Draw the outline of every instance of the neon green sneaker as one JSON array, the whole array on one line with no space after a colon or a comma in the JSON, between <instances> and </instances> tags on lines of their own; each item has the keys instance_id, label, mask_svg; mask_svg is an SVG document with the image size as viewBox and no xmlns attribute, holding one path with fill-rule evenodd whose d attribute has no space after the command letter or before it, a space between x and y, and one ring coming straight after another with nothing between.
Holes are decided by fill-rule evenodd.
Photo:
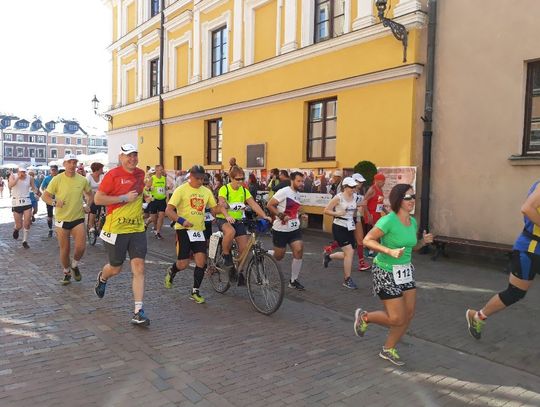
<instances>
[{"instance_id":1,"label":"neon green sneaker","mask_svg":"<svg viewBox=\"0 0 540 407\"><path fill-rule=\"evenodd\" d=\"M205 298L201 296L198 290L196 291L191 293L190 298L192 300L199 304L201 304L205 303Z\"/></svg>"},{"instance_id":2,"label":"neon green sneaker","mask_svg":"<svg viewBox=\"0 0 540 407\"><path fill-rule=\"evenodd\" d=\"M485 323L485 321L483 321L474 317L475 311L470 309L467 309L466 314L466 319L467 321L469 334L474 338L478 340L481 339L481 332Z\"/></svg>"},{"instance_id":3,"label":"neon green sneaker","mask_svg":"<svg viewBox=\"0 0 540 407\"><path fill-rule=\"evenodd\" d=\"M176 272L172 272L172 266L167 272L166 276L165 277L164 284L165 288L170 289L172 288L174 278L176 274Z\"/></svg>"},{"instance_id":4,"label":"neon green sneaker","mask_svg":"<svg viewBox=\"0 0 540 407\"><path fill-rule=\"evenodd\" d=\"M392 363L397 366L403 366L405 363L401 361L397 351L395 348L385 349L384 346L382 350L379 354L379 356L383 359L390 361Z\"/></svg>"},{"instance_id":5,"label":"neon green sneaker","mask_svg":"<svg viewBox=\"0 0 540 407\"><path fill-rule=\"evenodd\" d=\"M62 281L61 279L61 284L64 285L69 285L71 282L71 274L64 274Z\"/></svg>"},{"instance_id":6,"label":"neon green sneaker","mask_svg":"<svg viewBox=\"0 0 540 407\"><path fill-rule=\"evenodd\" d=\"M363 317L367 315L367 311L366 311L361 308L357 308L355 312L354 331L357 336L363 337L368 328L368 324Z\"/></svg>"}]
</instances>

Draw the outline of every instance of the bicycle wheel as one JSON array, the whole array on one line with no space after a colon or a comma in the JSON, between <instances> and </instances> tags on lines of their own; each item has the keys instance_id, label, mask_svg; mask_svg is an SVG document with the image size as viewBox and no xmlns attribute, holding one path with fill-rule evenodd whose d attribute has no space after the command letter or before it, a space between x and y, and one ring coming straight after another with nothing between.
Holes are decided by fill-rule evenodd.
<instances>
[{"instance_id":1,"label":"bicycle wheel","mask_svg":"<svg viewBox=\"0 0 540 407\"><path fill-rule=\"evenodd\" d=\"M259 312L265 315L269 315L278 310L283 300L285 288L285 281L279 265L273 257L266 253L259 256L255 256L251 258L247 268L246 276L247 280L247 289L250 300L254 308Z\"/></svg>"},{"instance_id":2,"label":"bicycle wheel","mask_svg":"<svg viewBox=\"0 0 540 407\"><path fill-rule=\"evenodd\" d=\"M215 291L222 294L226 292L230 287L230 282L221 280L224 274L224 270L220 266L224 263L221 254L221 247L218 247L216 255L216 259L212 259L208 258L207 269L207 275L210 281L212 286Z\"/></svg>"}]
</instances>

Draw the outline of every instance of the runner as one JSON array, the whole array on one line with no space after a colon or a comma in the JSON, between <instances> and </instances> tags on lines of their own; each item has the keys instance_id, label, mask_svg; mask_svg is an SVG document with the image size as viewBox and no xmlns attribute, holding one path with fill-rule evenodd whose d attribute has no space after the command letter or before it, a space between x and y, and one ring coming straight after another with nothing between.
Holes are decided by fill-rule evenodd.
<instances>
[{"instance_id":1,"label":"runner","mask_svg":"<svg viewBox=\"0 0 540 407\"><path fill-rule=\"evenodd\" d=\"M424 245L433 243L433 236L423 231L423 240L417 241L417 222L410 214L415 205L415 195L411 185L398 184L391 190L389 198L392 211L378 221L364 239L364 245L378 252L372 268L373 290L383 302L384 310L368 312L359 307L355 313L354 332L359 336L364 336L369 322L390 328L385 344L378 356L398 366L404 365L395 347L405 333L414 315L416 299L416 286L414 278L414 268L411 262L412 251L421 249Z\"/></svg>"},{"instance_id":2,"label":"runner","mask_svg":"<svg viewBox=\"0 0 540 407\"><path fill-rule=\"evenodd\" d=\"M109 263L105 265L97 277L95 292L99 298L104 298L107 281L112 277L120 273L127 254L129 254L132 276L132 288L134 300L134 313L130 323L135 325L148 326L150 322L143 309L143 303L145 276L145 267L144 263L147 251L147 241L144 226L142 206L145 172L137 167L138 161L138 152L136 147L130 144L125 144L121 146L118 158L120 165L105 174L96 194L96 204L107 206L107 212L106 221L100 236L108 253Z\"/></svg>"},{"instance_id":3,"label":"runner","mask_svg":"<svg viewBox=\"0 0 540 407\"><path fill-rule=\"evenodd\" d=\"M287 244L291 249L293 257L291 268L291 276L288 287L300 290L305 289L298 279L302 267L303 247L302 234L300 228L300 220L298 216L301 207L299 193L303 188L304 177L302 173L298 172L294 172L290 174L291 185L277 191L267 205L268 209L275 218L272 229L274 250L273 254L276 260L280 261L284 257Z\"/></svg>"},{"instance_id":4,"label":"runner","mask_svg":"<svg viewBox=\"0 0 540 407\"><path fill-rule=\"evenodd\" d=\"M85 212L89 207L83 208L83 195L90 206L93 201L93 195L89 184L86 178L76 172L78 158L73 154L66 154L63 163L65 171L52 179L43 195L43 199L46 203L55 207L55 219L56 233L60 249L60 259L64 275L61 284L66 285L71 283L72 271L75 281L81 281L81 275L78 264L84 253L86 245ZM70 235L74 240L74 249L73 258L70 263Z\"/></svg>"},{"instance_id":5,"label":"runner","mask_svg":"<svg viewBox=\"0 0 540 407\"><path fill-rule=\"evenodd\" d=\"M203 186L205 171L201 165L194 165L190 170L188 182L175 189L166 209L166 214L171 221L175 221L177 258L167 272L164 283L166 288L172 288L174 278L178 272L187 268L192 252L195 261L194 276L194 283L189 297L200 305L206 301L200 294L200 286L203 280L206 267L206 256L207 246L204 234L205 209L208 205L214 217L218 211L226 215L226 210L218 206L211 190Z\"/></svg>"},{"instance_id":6,"label":"runner","mask_svg":"<svg viewBox=\"0 0 540 407\"><path fill-rule=\"evenodd\" d=\"M373 181L373 185L369 188L364 199L364 205L366 208L365 216L367 226L368 224L368 229L371 229L386 211L384 205L384 195L382 189L385 183L385 176L381 173L377 173L374 177Z\"/></svg>"},{"instance_id":7,"label":"runner","mask_svg":"<svg viewBox=\"0 0 540 407\"><path fill-rule=\"evenodd\" d=\"M91 169L91 173L87 174L86 177L91 187L93 194L96 193L102 180L104 176L103 169L104 165L98 162L93 162L90 167ZM106 210L102 205L96 205L94 201L90 206L90 212L88 216L88 224L89 232L92 236L96 233L95 229L96 215L99 211Z\"/></svg>"},{"instance_id":8,"label":"runner","mask_svg":"<svg viewBox=\"0 0 540 407\"><path fill-rule=\"evenodd\" d=\"M3 198L3 192L5 184L5 182L3 176L0 176L0 198Z\"/></svg>"},{"instance_id":9,"label":"runner","mask_svg":"<svg viewBox=\"0 0 540 407\"><path fill-rule=\"evenodd\" d=\"M35 215L37 215L38 209L38 207L39 195L34 192L34 190L30 190L29 194L32 207L31 223L35 223ZM34 180L34 186L36 191L39 191L39 187L37 185L37 181L35 177L35 173L31 168L28 172L28 176L32 179Z\"/></svg>"},{"instance_id":10,"label":"runner","mask_svg":"<svg viewBox=\"0 0 540 407\"><path fill-rule=\"evenodd\" d=\"M152 190L152 177L155 173L155 168L149 168L145 176L145 187L143 191L143 205L142 203L143 211L143 215L145 226L145 231L151 222L150 213L150 208L151 210L150 204L153 199L151 192ZM155 223L152 229L155 230Z\"/></svg>"},{"instance_id":11,"label":"runner","mask_svg":"<svg viewBox=\"0 0 540 407\"><path fill-rule=\"evenodd\" d=\"M153 233L158 240L164 239L160 233L165 215L165 210L167 206L167 178L165 175L163 166L159 164L155 166L155 174L151 175L147 184L147 188L151 188L150 192L153 199L148 206L148 210L150 214L150 222L154 223L155 229Z\"/></svg>"},{"instance_id":12,"label":"runner","mask_svg":"<svg viewBox=\"0 0 540 407\"><path fill-rule=\"evenodd\" d=\"M323 264L326 269L330 261L335 259L343 260L344 276L343 286L350 289L358 289L351 277L352 264L354 255L354 247L356 243L355 234L355 215L357 210L358 202L356 192L357 182L351 177L346 177L342 182L343 191L334 196L324 210L325 214L334 217L332 228L333 237L343 251L330 254L325 252Z\"/></svg>"},{"instance_id":13,"label":"runner","mask_svg":"<svg viewBox=\"0 0 540 407\"><path fill-rule=\"evenodd\" d=\"M237 241L240 257L248 245L249 233L246 228L245 224L241 222L245 215L246 203L260 217L271 221L271 218L266 215L263 210L257 203L248 189L242 185L245 180L244 170L237 166L233 166L230 171L230 183L221 187L218 193L218 198L220 206L227 208L227 215L217 214L217 222L219 230L223 232L222 251L223 255L225 272L223 280L228 282L228 271L234 267L231 251L233 240ZM238 276L238 286L245 286L245 278L241 270Z\"/></svg>"},{"instance_id":14,"label":"runner","mask_svg":"<svg viewBox=\"0 0 540 407\"><path fill-rule=\"evenodd\" d=\"M41 189L42 193L44 193L50 182L58 173L58 165L50 165L50 175L45 177L41 185ZM53 206L46 203L47 213L47 222L49 230L48 233L48 237L51 238L53 234Z\"/></svg>"},{"instance_id":15,"label":"runner","mask_svg":"<svg viewBox=\"0 0 540 407\"><path fill-rule=\"evenodd\" d=\"M212 214L211 207L210 209L207 205L205 208L205 225L204 234L207 245L209 244L209 240L212 234L212 226L215 220L215 218ZM206 173L203 182L203 186L211 190L212 191L210 183L210 174Z\"/></svg>"},{"instance_id":16,"label":"runner","mask_svg":"<svg viewBox=\"0 0 540 407\"><path fill-rule=\"evenodd\" d=\"M8 182L8 186L11 190L12 200L12 209L14 220L14 226L13 237L16 241L19 237L19 232L22 227L23 229L23 238L22 245L25 249L29 249L28 241L28 237L31 224L32 212L32 206L30 198L30 191L33 191L37 196L38 192L34 183L34 178L27 175L25 167L19 167L17 174L10 175Z\"/></svg>"},{"instance_id":17,"label":"runner","mask_svg":"<svg viewBox=\"0 0 540 407\"><path fill-rule=\"evenodd\" d=\"M466 318L470 335L477 339L481 339L482 330L488 317L508 307L524 298L532 284L536 274L540 274L540 245L538 245L540 238L540 181L536 181L528 191L528 195L521 208L521 213L523 214L524 228L514 243L512 255L509 264L510 275L508 287L503 291L495 295L479 310L467 309Z\"/></svg>"}]
</instances>

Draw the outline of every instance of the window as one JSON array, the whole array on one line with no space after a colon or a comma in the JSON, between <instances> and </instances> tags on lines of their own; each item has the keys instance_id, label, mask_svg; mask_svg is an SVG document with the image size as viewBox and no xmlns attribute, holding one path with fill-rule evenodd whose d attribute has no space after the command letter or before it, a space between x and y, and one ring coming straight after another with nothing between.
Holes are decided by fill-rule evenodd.
<instances>
[{"instance_id":1,"label":"window","mask_svg":"<svg viewBox=\"0 0 540 407\"><path fill-rule=\"evenodd\" d=\"M81 138L77 138L77 145L81 145L82 143L82 139Z\"/></svg>"},{"instance_id":2,"label":"window","mask_svg":"<svg viewBox=\"0 0 540 407\"><path fill-rule=\"evenodd\" d=\"M7 141L12 141L12 134L8 133L7 133L5 134L4 135L4 140Z\"/></svg>"},{"instance_id":3,"label":"window","mask_svg":"<svg viewBox=\"0 0 540 407\"><path fill-rule=\"evenodd\" d=\"M51 138L51 143L53 144L57 144L57 138L58 137L54 136L52 137Z\"/></svg>"},{"instance_id":4,"label":"window","mask_svg":"<svg viewBox=\"0 0 540 407\"><path fill-rule=\"evenodd\" d=\"M82 150L76 150L76 155L81 155L82 154Z\"/></svg>"},{"instance_id":5,"label":"window","mask_svg":"<svg viewBox=\"0 0 540 407\"><path fill-rule=\"evenodd\" d=\"M28 137L28 142L32 143L36 142L36 136L31 135L29 136Z\"/></svg>"},{"instance_id":6,"label":"window","mask_svg":"<svg viewBox=\"0 0 540 407\"><path fill-rule=\"evenodd\" d=\"M38 143L43 143L43 145L46 141L45 140L45 136L38 136Z\"/></svg>"},{"instance_id":7,"label":"window","mask_svg":"<svg viewBox=\"0 0 540 407\"><path fill-rule=\"evenodd\" d=\"M208 145L207 150L207 164L220 164L222 161L222 119L218 119L214 120L208 121L207 134L207 141Z\"/></svg>"},{"instance_id":8,"label":"window","mask_svg":"<svg viewBox=\"0 0 540 407\"><path fill-rule=\"evenodd\" d=\"M71 149L65 149L64 154L64 155L71 154L72 153Z\"/></svg>"},{"instance_id":9,"label":"window","mask_svg":"<svg viewBox=\"0 0 540 407\"><path fill-rule=\"evenodd\" d=\"M17 147L16 150L16 157L24 157L24 148L22 147Z\"/></svg>"},{"instance_id":10,"label":"window","mask_svg":"<svg viewBox=\"0 0 540 407\"><path fill-rule=\"evenodd\" d=\"M39 149L37 149L37 157L40 158L45 158L45 150L41 148Z\"/></svg>"},{"instance_id":11,"label":"window","mask_svg":"<svg viewBox=\"0 0 540 407\"><path fill-rule=\"evenodd\" d=\"M150 76L149 84L150 88L149 93L150 97L157 96L159 91L158 86L158 72L159 58L155 58L157 59L152 60L149 62L150 66L149 72Z\"/></svg>"},{"instance_id":12,"label":"window","mask_svg":"<svg viewBox=\"0 0 540 407\"><path fill-rule=\"evenodd\" d=\"M13 148L11 147L5 147L5 156L8 157L12 157L13 155Z\"/></svg>"},{"instance_id":13,"label":"window","mask_svg":"<svg viewBox=\"0 0 540 407\"><path fill-rule=\"evenodd\" d=\"M335 159L336 145L337 104L337 99L328 99L315 102L309 103L309 119L308 126L307 157L308 160L331 160Z\"/></svg>"},{"instance_id":14,"label":"window","mask_svg":"<svg viewBox=\"0 0 540 407\"><path fill-rule=\"evenodd\" d=\"M89 145L91 146L95 146L96 140L94 139L89 139Z\"/></svg>"},{"instance_id":15,"label":"window","mask_svg":"<svg viewBox=\"0 0 540 407\"><path fill-rule=\"evenodd\" d=\"M160 12L160 4L159 6L160 0L150 0L150 17L152 17L156 15Z\"/></svg>"},{"instance_id":16,"label":"window","mask_svg":"<svg viewBox=\"0 0 540 407\"><path fill-rule=\"evenodd\" d=\"M218 76L223 74L227 72L227 28L228 27L224 26L212 32L212 65L211 67L212 77Z\"/></svg>"},{"instance_id":17,"label":"window","mask_svg":"<svg viewBox=\"0 0 540 407\"><path fill-rule=\"evenodd\" d=\"M52 149L50 150L51 158L58 158L58 153L56 149Z\"/></svg>"},{"instance_id":18,"label":"window","mask_svg":"<svg viewBox=\"0 0 540 407\"><path fill-rule=\"evenodd\" d=\"M107 141L108 140L104 139L102 141L102 146L107 146Z\"/></svg>"},{"instance_id":19,"label":"window","mask_svg":"<svg viewBox=\"0 0 540 407\"><path fill-rule=\"evenodd\" d=\"M18 136L17 134L17 142L24 142L24 136L19 134Z\"/></svg>"},{"instance_id":20,"label":"window","mask_svg":"<svg viewBox=\"0 0 540 407\"><path fill-rule=\"evenodd\" d=\"M65 144L71 144L71 140L70 137L66 137L65 140Z\"/></svg>"},{"instance_id":21,"label":"window","mask_svg":"<svg viewBox=\"0 0 540 407\"><path fill-rule=\"evenodd\" d=\"M35 149L33 148L29 148L29 157L31 158L35 158L36 156Z\"/></svg>"},{"instance_id":22,"label":"window","mask_svg":"<svg viewBox=\"0 0 540 407\"><path fill-rule=\"evenodd\" d=\"M523 154L540 152L540 61L529 63L527 69L526 99L525 104L525 125L523 149Z\"/></svg>"},{"instance_id":23,"label":"window","mask_svg":"<svg viewBox=\"0 0 540 407\"><path fill-rule=\"evenodd\" d=\"M339 36L343 34L345 17L344 0L315 0L315 26L314 33L315 37L314 39L315 43Z\"/></svg>"}]
</instances>

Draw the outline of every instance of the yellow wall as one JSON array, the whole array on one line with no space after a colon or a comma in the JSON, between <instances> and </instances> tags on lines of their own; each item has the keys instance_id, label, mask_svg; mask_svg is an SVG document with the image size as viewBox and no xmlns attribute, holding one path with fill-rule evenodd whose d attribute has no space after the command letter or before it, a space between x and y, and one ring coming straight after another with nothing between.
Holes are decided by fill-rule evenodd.
<instances>
[{"instance_id":1,"label":"yellow wall","mask_svg":"<svg viewBox=\"0 0 540 407\"><path fill-rule=\"evenodd\" d=\"M274 0L256 9L255 12L255 39L254 62L258 62L276 56L276 22L277 4L276 0Z\"/></svg>"},{"instance_id":2,"label":"yellow wall","mask_svg":"<svg viewBox=\"0 0 540 407\"><path fill-rule=\"evenodd\" d=\"M136 69L134 68L127 71L127 103L134 103L136 99L136 90L137 92L136 86L137 84Z\"/></svg>"},{"instance_id":3,"label":"yellow wall","mask_svg":"<svg viewBox=\"0 0 540 407\"><path fill-rule=\"evenodd\" d=\"M137 24L137 15L136 11L137 3L138 2L134 1L127 7L127 32L129 32L136 28Z\"/></svg>"},{"instance_id":4,"label":"yellow wall","mask_svg":"<svg viewBox=\"0 0 540 407\"><path fill-rule=\"evenodd\" d=\"M176 67L176 87L182 87L187 85L189 80L188 75L189 48L188 43L184 43L176 48L176 58L177 62Z\"/></svg>"},{"instance_id":5,"label":"yellow wall","mask_svg":"<svg viewBox=\"0 0 540 407\"><path fill-rule=\"evenodd\" d=\"M206 156L204 136L205 132L205 120L193 120L181 123L166 125L164 129L164 162L165 168L170 169L174 168L174 156L182 156L182 164L184 169L189 169L192 165L204 163L202 158Z\"/></svg>"},{"instance_id":6,"label":"yellow wall","mask_svg":"<svg viewBox=\"0 0 540 407\"><path fill-rule=\"evenodd\" d=\"M113 105L119 104L120 100L120 95L117 94L117 82L119 79L117 76L117 71L118 59L117 52L113 50L112 59L112 96L111 100Z\"/></svg>"},{"instance_id":7,"label":"yellow wall","mask_svg":"<svg viewBox=\"0 0 540 407\"><path fill-rule=\"evenodd\" d=\"M159 107L157 102L151 105L143 107L135 110L123 113L116 114L114 115L113 124L115 129L121 128L137 124L140 124L159 120Z\"/></svg>"},{"instance_id":8,"label":"yellow wall","mask_svg":"<svg viewBox=\"0 0 540 407\"><path fill-rule=\"evenodd\" d=\"M139 162L139 167L144 169L147 165L151 166L155 166L159 161L159 150L156 148L159 144L159 127L155 126L142 129L138 131L138 140ZM173 167L166 167L167 169Z\"/></svg>"}]
</instances>

